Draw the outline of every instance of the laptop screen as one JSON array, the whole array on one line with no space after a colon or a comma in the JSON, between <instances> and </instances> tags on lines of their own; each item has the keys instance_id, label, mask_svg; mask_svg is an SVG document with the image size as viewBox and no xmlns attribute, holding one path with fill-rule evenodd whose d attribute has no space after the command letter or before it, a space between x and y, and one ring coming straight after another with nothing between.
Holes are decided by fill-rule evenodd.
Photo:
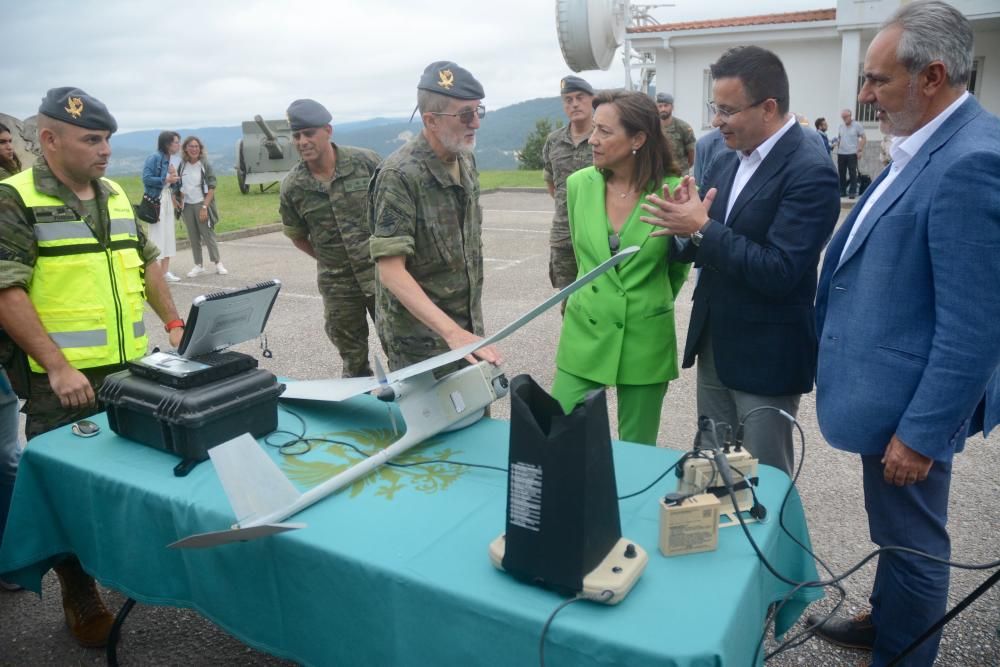
<instances>
[{"instance_id":1,"label":"laptop screen","mask_svg":"<svg viewBox=\"0 0 1000 667\"><path fill-rule=\"evenodd\" d=\"M193 301L182 339L178 348L178 355L189 359L227 348L260 336L263 331L281 285L280 280L274 279L233 291L222 291L196 297Z\"/></svg>"}]
</instances>

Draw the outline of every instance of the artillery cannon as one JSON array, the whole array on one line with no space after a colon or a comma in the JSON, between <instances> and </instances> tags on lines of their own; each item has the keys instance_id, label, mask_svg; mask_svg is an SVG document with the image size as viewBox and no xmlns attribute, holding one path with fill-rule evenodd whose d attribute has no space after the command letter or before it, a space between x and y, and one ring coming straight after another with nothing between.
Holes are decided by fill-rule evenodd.
<instances>
[{"instance_id":1,"label":"artillery cannon","mask_svg":"<svg viewBox=\"0 0 1000 667\"><path fill-rule=\"evenodd\" d=\"M248 194L251 185L258 184L262 193L282 180L298 161L299 157L292 144L290 126L286 119L265 121L260 115L255 115L253 121L242 122L243 137L236 143L236 153L235 166L239 188L242 194Z\"/></svg>"}]
</instances>

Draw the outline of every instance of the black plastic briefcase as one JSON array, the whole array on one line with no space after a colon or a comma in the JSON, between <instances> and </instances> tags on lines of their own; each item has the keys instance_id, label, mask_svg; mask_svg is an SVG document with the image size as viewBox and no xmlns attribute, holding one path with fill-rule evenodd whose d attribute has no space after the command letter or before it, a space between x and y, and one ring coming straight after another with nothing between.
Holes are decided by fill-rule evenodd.
<instances>
[{"instance_id":1,"label":"black plastic briefcase","mask_svg":"<svg viewBox=\"0 0 1000 667\"><path fill-rule=\"evenodd\" d=\"M184 459L186 464L178 467L177 474L185 474L196 463L207 459L209 448L247 432L258 438L277 428L277 399L285 388L270 371L255 369L196 387L179 390L124 371L107 376L100 390L99 398L107 409L109 425L118 435L151 447L172 453Z\"/></svg>"}]
</instances>

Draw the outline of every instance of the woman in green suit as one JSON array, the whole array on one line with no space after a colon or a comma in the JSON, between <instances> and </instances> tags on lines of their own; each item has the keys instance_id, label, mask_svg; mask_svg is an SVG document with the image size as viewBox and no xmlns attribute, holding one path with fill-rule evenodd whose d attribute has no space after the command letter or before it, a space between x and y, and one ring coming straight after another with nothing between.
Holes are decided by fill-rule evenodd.
<instances>
[{"instance_id":1,"label":"woman in green suit","mask_svg":"<svg viewBox=\"0 0 1000 667\"><path fill-rule=\"evenodd\" d=\"M590 139L594 165L572 174L567 181L567 199L571 237L580 276L623 248L637 244L641 251L569 297L556 358L557 370L552 393L567 413L591 391L606 386L617 386L619 438L632 442L655 444L663 401L669 381L678 376L673 300L688 274L689 265L669 262L668 253L671 236L650 237L655 228L641 221L639 202L647 193L659 193L664 185L675 188L680 176L660 128L656 106L648 96L637 92L603 91L593 98L595 128Z\"/></svg>"}]
</instances>

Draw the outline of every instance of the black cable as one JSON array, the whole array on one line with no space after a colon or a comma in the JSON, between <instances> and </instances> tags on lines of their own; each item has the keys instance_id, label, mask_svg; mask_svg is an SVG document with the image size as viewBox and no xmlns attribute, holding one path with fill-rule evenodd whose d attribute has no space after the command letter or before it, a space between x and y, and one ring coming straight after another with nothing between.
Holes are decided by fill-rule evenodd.
<instances>
[{"instance_id":1,"label":"black cable","mask_svg":"<svg viewBox=\"0 0 1000 667\"><path fill-rule=\"evenodd\" d=\"M617 500L621 501L627 499L643 494L654 486L668 474L676 468L680 464L683 458L677 461L669 467L660 475L645 487L638 491L618 497Z\"/></svg>"},{"instance_id":2,"label":"black cable","mask_svg":"<svg viewBox=\"0 0 1000 667\"><path fill-rule=\"evenodd\" d=\"M554 620L556 615L563 609L571 604L588 598L578 594L578 595L559 604L550 615L543 626L540 637L539 644L539 663L540 667L545 667L545 658L544 654L545 648L545 639L551 624ZM599 602L605 602L611 599L614 595L613 591L608 590L604 590L601 594Z\"/></svg>"},{"instance_id":3,"label":"black cable","mask_svg":"<svg viewBox=\"0 0 1000 667\"><path fill-rule=\"evenodd\" d=\"M943 628L949 622L1000 580L1000 570L998 570L942 617L889 662L887 667L894 667L900 664L904 658L918 648L921 644Z\"/></svg>"},{"instance_id":4,"label":"black cable","mask_svg":"<svg viewBox=\"0 0 1000 667\"><path fill-rule=\"evenodd\" d=\"M716 449L715 460L719 472L726 487L737 518L746 537L759 560L770 573L781 581L796 588L811 587L827 587L837 584L853 574L875 557L885 553L893 552L906 553L955 568L973 570L993 569L1000 566L1000 560L984 564L970 564L960 563L937 557L930 554L906 547L893 546L881 547L871 552L842 574L826 580L819 580L808 582L796 582L779 573L766 558L751 535L748 526L740 513L727 460L721 450ZM786 495L786 501L791 489L791 485ZM771 406L763 406L754 410L766 408Z\"/></svg>"},{"instance_id":5,"label":"black cable","mask_svg":"<svg viewBox=\"0 0 1000 667\"><path fill-rule=\"evenodd\" d=\"M795 417L786 412L773 406L758 406L747 413L738 426L736 447L742 447L742 434L746 421L752 414L764 410L773 410L791 421L798 431L800 443L800 459L779 508L779 525L784 533L806 553L810 555L831 577L835 576L831 568L789 530L784 520L786 508L792 489L797 488L796 484L803 468L806 455L805 438L803 429ZM815 634L815 628L821 624L799 631L779 644L776 649L765 655L765 661L789 649L797 647L809 641ZM776 620L776 613L766 622L759 641L756 646L752 664L756 664L756 659L770 631L772 622ZM834 616L846 600L846 590L837 582L830 585L841 594L838 601L826 618ZM783 599L778 608L783 607L792 596L800 590L803 586L795 586ZM750 489L756 505L761 505L751 484ZM739 469L733 468L742 477L746 478Z\"/></svg>"},{"instance_id":6,"label":"black cable","mask_svg":"<svg viewBox=\"0 0 1000 667\"><path fill-rule=\"evenodd\" d=\"M827 565L790 532L784 522L784 514L791 491L796 486L805 458L805 443L804 432L796 419L786 412L772 406L760 406L746 413L737 430L737 447L742 445L741 437L746 420L755 412L768 409L778 412L790 420L799 432L802 451L799 464L783 499L779 513L779 524L785 533L816 560L831 577L828 581L806 582L795 586L785 599L803 587L833 587L841 593L841 598L823 621L803 630L780 644L776 649L765 656L765 661L786 650L802 645L814 636L816 629L822 626L825 620L834 616L846 599L846 592L839 583L877 555L892 551L908 553L955 568L975 570L990 569L1000 566L1000 560L985 564L965 564L939 558L923 552L903 547L890 546L877 549L869 554L857 564L837 577ZM965 599L938 621L891 662L892 666L914 650L929 637L939 630L1000 578L999 570ZM760 558L761 553L751 537L742 517L738 517L746 535ZM754 654L754 663L769 629L770 619ZM789 582L775 572L766 559L761 561L769 571L783 581ZM735 497L731 496L732 503L736 506Z\"/></svg>"},{"instance_id":7,"label":"black cable","mask_svg":"<svg viewBox=\"0 0 1000 667\"><path fill-rule=\"evenodd\" d=\"M401 463L387 462L386 465L402 468L438 463L441 464L447 464L458 465L467 467L488 469L506 473L509 472L507 468L485 464L471 463L458 461L439 459L407 463Z\"/></svg>"},{"instance_id":8,"label":"black cable","mask_svg":"<svg viewBox=\"0 0 1000 667\"><path fill-rule=\"evenodd\" d=\"M797 488L797 481L801 474L806 456L805 434L797 419L786 412L770 406L759 406L746 414L737 431L741 433L747 418L754 412L766 409L772 409L789 418L798 431L800 443L800 458L788 488L785 493L779 509L779 525L783 532L828 573L831 577L835 576L831 568L816 554L790 531L784 521L786 508L792 489ZM822 622L812 627L799 631L783 641L772 651L764 656L765 662L775 656L787 650L803 645L815 636L815 629L837 614L847 597L847 591L837 582L831 586L840 594L838 601ZM765 625L761 638L756 647L752 664L756 664L756 660L769 632L772 620L776 620L777 612ZM784 597L777 609L780 610L802 587L796 586ZM754 501L758 502L755 494Z\"/></svg>"}]
</instances>

